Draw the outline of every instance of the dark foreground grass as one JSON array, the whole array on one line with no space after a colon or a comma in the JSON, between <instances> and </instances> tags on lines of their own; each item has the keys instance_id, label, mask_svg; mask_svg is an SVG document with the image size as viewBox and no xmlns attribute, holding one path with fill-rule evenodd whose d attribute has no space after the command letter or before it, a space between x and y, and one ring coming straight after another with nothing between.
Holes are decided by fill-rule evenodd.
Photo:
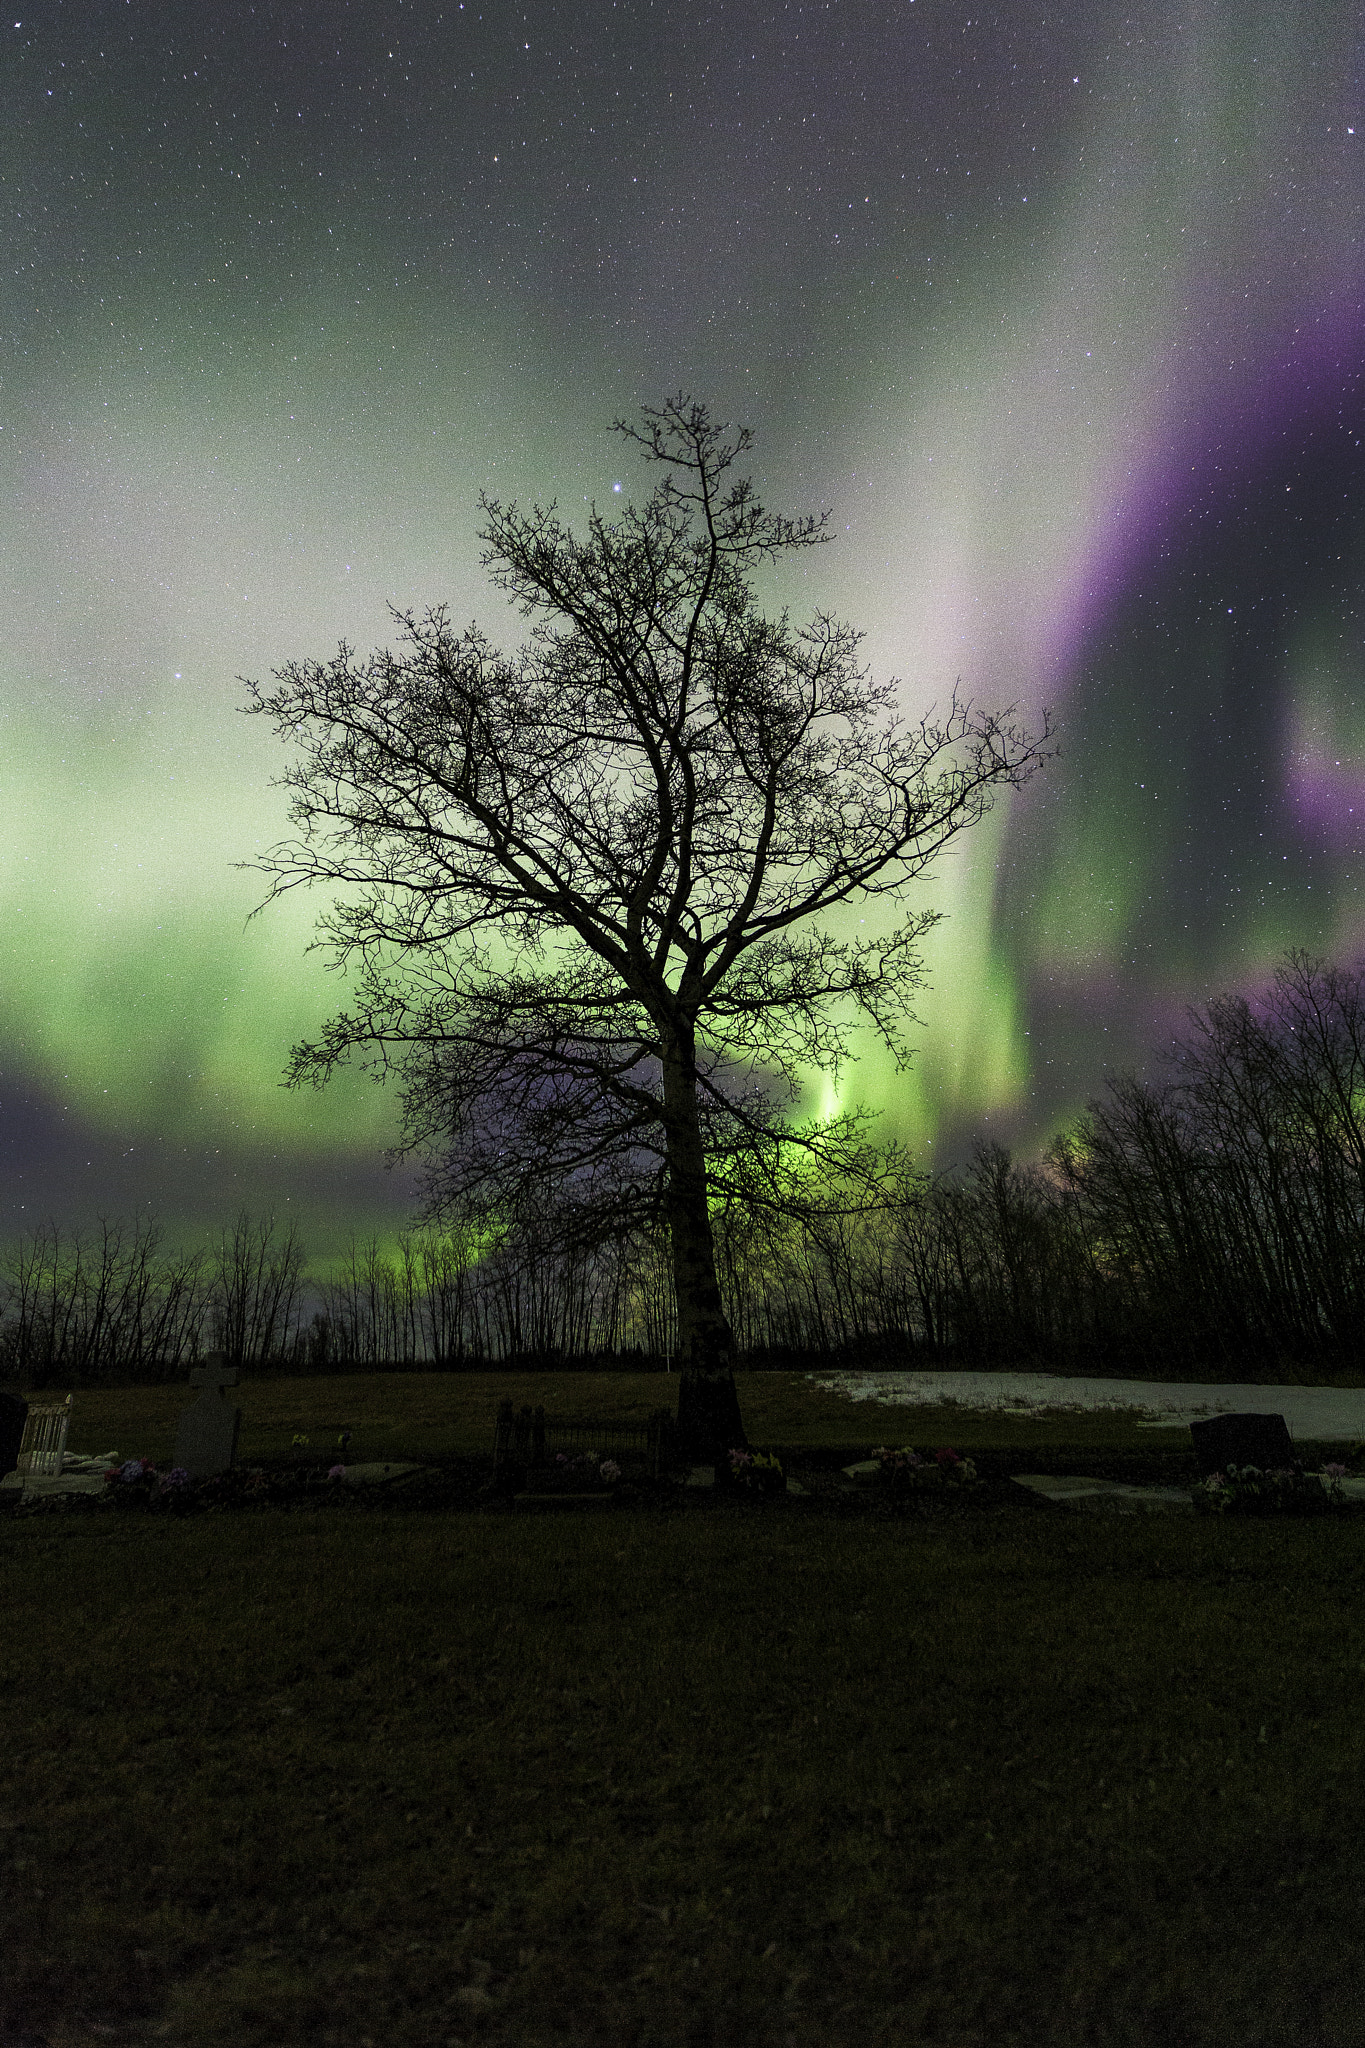
<instances>
[{"instance_id":1,"label":"dark foreground grass","mask_svg":"<svg viewBox=\"0 0 1365 2048\"><path fill-rule=\"evenodd\" d=\"M633 2044L633 2048L826 2048L856 2043L1145 2048L1342 2048L1362 2041L1361 1607L1365 1546L1362 1521L1089 1520L1023 1504L943 1521L844 1521L791 1500L669 1513L615 1507L598 1516L240 1514L197 1518L38 1516L0 1520L0 2001L10 2042L184 2044L184 2048L436 2048L436 2044Z\"/></svg>"}]
</instances>

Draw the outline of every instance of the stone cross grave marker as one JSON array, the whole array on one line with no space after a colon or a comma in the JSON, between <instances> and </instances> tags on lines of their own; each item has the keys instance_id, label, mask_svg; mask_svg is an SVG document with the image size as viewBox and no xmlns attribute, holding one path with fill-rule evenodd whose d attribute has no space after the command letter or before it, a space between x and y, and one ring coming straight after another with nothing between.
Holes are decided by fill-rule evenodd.
<instances>
[{"instance_id":1,"label":"stone cross grave marker","mask_svg":"<svg viewBox=\"0 0 1365 2048\"><path fill-rule=\"evenodd\" d=\"M0 1388L0 1478L16 1470L29 1406L16 1391Z\"/></svg>"},{"instance_id":2,"label":"stone cross grave marker","mask_svg":"<svg viewBox=\"0 0 1365 2048\"><path fill-rule=\"evenodd\" d=\"M1233 1464L1255 1466L1264 1471L1289 1468L1295 1460L1292 1443L1283 1414L1246 1413L1217 1415L1189 1425L1202 1479Z\"/></svg>"},{"instance_id":3,"label":"stone cross grave marker","mask_svg":"<svg viewBox=\"0 0 1365 2048\"><path fill-rule=\"evenodd\" d=\"M228 1404L225 1390L238 1382L237 1369L229 1366L224 1352L209 1353L203 1364L190 1370L189 1385L201 1389L199 1401L181 1413L176 1441L174 1462L197 1480L220 1474L231 1466L235 1457L241 1410Z\"/></svg>"}]
</instances>

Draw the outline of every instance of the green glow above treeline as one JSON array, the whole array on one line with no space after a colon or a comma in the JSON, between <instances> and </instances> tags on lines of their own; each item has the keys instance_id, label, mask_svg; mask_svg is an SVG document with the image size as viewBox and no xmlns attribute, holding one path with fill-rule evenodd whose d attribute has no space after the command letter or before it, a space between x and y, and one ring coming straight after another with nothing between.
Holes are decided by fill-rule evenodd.
<instances>
[{"instance_id":1,"label":"green glow above treeline","mask_svg":"<svg viewBox=\"0 0 1365 2048\"><path fill-rule=\"evenodd\" d=\"M284 831L280 748L238 713L241 676L389 634L385 605L441 602L510 641L522 630L481 581L477 492L578 504L636 486L609 433L611 418L684 383L757 431L753 468L768 502L794 512L833 506L839 540L774 597L862 624L874 672L899 676L910 716L961 685L982 702L1058 708L1064 757L940 873L914 1064L902 1075L873 1050L840 1083L932 1162L986 1128L1032 1145L1098 1088L1106 1063L1140 1057L1185 1002L1262 976L1291 943L1348 953L1363 931L1352 806L1365 778L1354 510L1290 573L1299 502L1325 476L1349 498L1350 470L1286 399L1279 470L1237 440L1239 395L1309 336L1332 332L1299 381L1352 391L1363 338L1346 316L1361 178L1348 108L1322 81L1351 77L1354 13L1334 4L1301 29L1252 8L1235 25L1156 18L1137 49L1105 14L1039 33L1040 63L1019 88L1035 154L997 139L932 183L952 151L879 103L870 129L838 115L847 197L828 219L734 149L697 200L697 151L716 150L705 112L670 111L630 200L601 197L591 266L570 232L546 237L581 142L545 140L554 161L481 144L532 102L466 103L471 127L419 206L410 170L340 137L344 178L285 168L205 193L190 170L115 146L113 197L82 171L76 127L30 137L34 180L76 163L66 242L54 244L9 382L0 456L7 633L0 657L5 802L0 807L0 1035L6 1088L40 1097L75 1148L151 1161L112 1185L113 1201L193 1220L253 1195L299 1204L325 1239L402 1220L408 1184L377 1173L394 1107L359 1079L316 1097L279 1087L288 1052L344 993L306 949L316 906L297 898L248 923L265 883L239 868ZM238 85L244 129L263 122L277 88L250 60ZM150 49L106 93L171 92ZM862 89L892 64L869 7ZM992 106L999 53L983 46L966 67ZM70 1208L91 1214L111 1195L74 1177ZM923 58L951 100L963 58ZM1226 493L1201 525L1189 508L1219 477ZM13 1159L51 1192L22 1132ZM1288 166L1300 198L1293 223L1277 194Z\"/></svg>"}]
</instances>

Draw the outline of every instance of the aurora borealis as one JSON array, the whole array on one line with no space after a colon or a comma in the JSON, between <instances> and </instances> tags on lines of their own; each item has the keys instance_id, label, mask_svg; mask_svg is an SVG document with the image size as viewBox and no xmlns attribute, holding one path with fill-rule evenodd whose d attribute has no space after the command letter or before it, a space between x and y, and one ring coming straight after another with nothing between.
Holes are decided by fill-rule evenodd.
<instances>
[{"instance_id":1,"label":"aurora borealis","mask_svg":"<svg viewBox=\"0 0 1365 2048\"><path fill-rule=\"evenodd\" d=\"M216 1224L242 1204L296 1208L316 1245L404 1218L408 1183L380 1166L392 1111L359 1079L314 1098L280 1090L287 1053L341 994L305 947L319 901L245 920L266 884L238 868L284 832L278 744L238 714L244 676L390 635L385 605L439 603L510 641L520 632L478 570L478 491L572 505L640 487L609 422L681 387L756 430L753 470L769 503L792 513L832 507L838 539L773 598L859 623L874 673L898 675L911 714L961 685L982 702L1054 707L1063 755L942 874L916 1060L904 1078L869 1056L847 1082L938 1160L986 1128L1027 1149L1215 990L1256 985L1291 944L1353 958L1365 943L1365 702L1361 628L1365 130L1358 10L1259 4L977 10L925 0L733 5L218 4L48 0L5 21L3 183L8 239L0 425L4 567L0 1121L6 1224L151 1210L174 1228Z\"/></svg>"}]
</instances>

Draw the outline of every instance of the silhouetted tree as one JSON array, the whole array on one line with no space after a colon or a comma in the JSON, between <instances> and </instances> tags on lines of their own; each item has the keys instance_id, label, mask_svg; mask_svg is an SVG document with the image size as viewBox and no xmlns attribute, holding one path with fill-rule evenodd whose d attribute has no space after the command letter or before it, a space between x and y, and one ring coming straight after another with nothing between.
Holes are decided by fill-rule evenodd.
<instances>
[{"instance_id":1,"label":"silhouetted tree","mask_svg":"<svg viewBox=\"0 0 1365 2048\"><path fill-rule=\"evenodd\" d=\"M1229 994L1190 1014L1190 1030L1174 1044L1171 1076L1161 1084L1124 1075L1051 1150L1051 1161L1095 1250L1098 1307L1107 1288L1132 1335L1145 1330L1148 1350L1181 1361L1206 1359L1243 1371L1250 1360L1266 1371L1328 1364L1357 1368L1365 1345L1365 975L1295 952L1256 1001Z\"/></svg>"},{"instance_id":2,"label":"silhouetted tree","mask_svg":"<svg viewBox=\"0 0 1365 2048\"><path fill-rule=\"evenodd\" d=\"M280 1357L293 1330L305 1259L295 1220L278 1225L273 1215L253 1219L244 1209L230 1230L222 1230L215 1255L213 1320L216 1344L238 1368L250 1362L259 1364Z\"/></svg>"},{"instance_id":3,"label":"silhouetted tree","mask_svg":"<svg viewBox=\"0 0 1365 2048\"><path fill-rule=\"evenodd\" d=\"M444 609L398 614L400 650L286 665L251 702L298 751L285 777L300 837L266 856L272 893L319 881L345 891L319 927L337 962L356 970L355 1003L292 1054L290 1081L322 1083L352 1054L403 1084L400 1153L428 1156L427 1212L599 1235L662 1217L668 1227L677 1303L681 1436L693 1453L743 1441L708 1207L714 1199L780 1204L797 1180L867 1168L861 1118L795 1126L789 1113L813 1071L837 1072L851 1009L895 1051L919 975L916 945L938 914L900 911L899 895L1003 788L1021 783L1041 759L1040 742L999 716L976 716L955 698L944 721L904 728L857 661L858 633L820 613L803 629L759 612L751 582L761 566L826 538L824 521L771 515L729 470L752 438L714 423L706 407L679 396L619 429L664 475L643 506L590 516L582 539L540 506L528 512L484 498L484 564L534 627L520 651L501 654L477 628L455 633ZM837 939L824 914L890 896L904 920L883 937Z\"/></svg>"}]
</instances>

